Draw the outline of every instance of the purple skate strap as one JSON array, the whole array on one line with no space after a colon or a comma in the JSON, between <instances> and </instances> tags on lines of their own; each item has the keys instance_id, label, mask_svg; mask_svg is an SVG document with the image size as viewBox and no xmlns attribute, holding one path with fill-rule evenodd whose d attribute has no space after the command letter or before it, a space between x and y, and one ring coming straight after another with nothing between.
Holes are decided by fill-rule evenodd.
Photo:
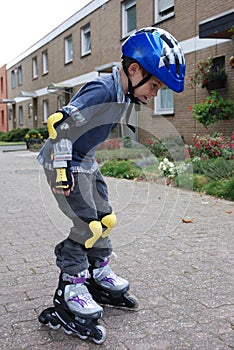
<instances>
[{"instance_id":1,"label":"purple skate strap","mask_svg":"<svg viewBox=\"0 0 234 350\"><path fill-rule=\"evenodd\" d=\"M100 263L100 267L104 267L108 265L109 261L109 259L107 259L101 262Z\"/></svg>"},{"instance_id":2,"label":"purple skate strap","mask_svg":"<svg viewBox=\"0 0 234 350\"><path fill-rule=\"evenodd\" d=\"M85 271L84 275L83 273L77 276L72 276L64 273L62 277L64 282L65 281L66 281L72 284L85 283L86 279L90 276L89 275L88 271Z\"/></svg>"},{"instance_id":3,"label":"purple skate strap","mask_svg":"<svg viewBox=\"0 0 234 350\"><path fill-rule=\"evenodd\" d=\"M85 277L72 277L70 276L66 278L66 282L67 281L73 284L84 283L85 283L86 279Z\"/></svg>"}]
</instances>

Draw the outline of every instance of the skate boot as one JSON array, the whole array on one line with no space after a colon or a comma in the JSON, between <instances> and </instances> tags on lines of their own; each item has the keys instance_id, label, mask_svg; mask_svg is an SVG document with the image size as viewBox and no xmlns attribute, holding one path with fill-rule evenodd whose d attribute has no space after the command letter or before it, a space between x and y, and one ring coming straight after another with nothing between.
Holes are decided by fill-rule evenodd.
<instances>
[{"instance_id":1,"label":"skate boot","mask_svg":"<svg viewBox=\"0 0 234 350\"><path fill-rule=\"evenodd\" d=\"M62 326L63 330L68 334L74 333L84 340L88 338L95 342L97 344L102 344L106 337L106 329L98 324L98 320L103 314L103 309L94 301L85 284L86 279L88 276L88 270L75 276L71 276L65 273L60 274L59 284L54 296L54 306L43 311L39 317L39 321L44 324L48 324L52 329L58 329Z\"/></svg>"},{"instance_id":2,"label":"skate boot","mask_svg":"<svg viewBox=\"0 0 234 350\"><path fill-rule=\"evenodd\" d=\"M116 275L112 270L109 264L109 258L106 258L102 261L98 261L92 262L89 270L90 272L91 278L87 279L86 284L95 301L101 304L123 308L127 308L132 310L136 310L138 306L137 300L129 295L128 290L129 292L130 285L128 281Z\"/></svg>"}]
</instances>

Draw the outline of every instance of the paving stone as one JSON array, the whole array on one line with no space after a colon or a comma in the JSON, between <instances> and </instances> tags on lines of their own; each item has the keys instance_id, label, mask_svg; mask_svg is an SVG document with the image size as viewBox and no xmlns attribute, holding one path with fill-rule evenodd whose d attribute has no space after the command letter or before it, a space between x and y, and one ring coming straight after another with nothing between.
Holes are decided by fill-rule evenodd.
<instances>
[{"instance_id":1,"label":"paving stone","mask_svg":"<svg viewBox=\"0 0 234 350\"><path fill-rule=\"evenodd\" d=\"M129 280L133 294L139 299L140 305L139 310L135 312L104 307L104 318L99 322L107 328L107 338L101 349L108 350L226 350L234 349L234 209L234 203L204 195L154 183L113 179L107 178L112 203L118 217L118 224L111 237L114 249L118 256L118 260L112 259L111 264L116 273ZM55 264L54 248L57 243L65 238L69 232L70 221L60 213L47 185L43 173L35 160L36 154L28 151L6 153L0 152L0 180L4 187L1 196L0 222L1 226L0 264L0 343L3 350L94 350L101 348L89 341L83 341L74 335L68 336L62 330L54 331L38 323L38 316L44 308L52 305L53 294L56 287L59 272ZM181 221L182 217L194 218L194 223L185 224Z\"/></svg>"}]
</instances>

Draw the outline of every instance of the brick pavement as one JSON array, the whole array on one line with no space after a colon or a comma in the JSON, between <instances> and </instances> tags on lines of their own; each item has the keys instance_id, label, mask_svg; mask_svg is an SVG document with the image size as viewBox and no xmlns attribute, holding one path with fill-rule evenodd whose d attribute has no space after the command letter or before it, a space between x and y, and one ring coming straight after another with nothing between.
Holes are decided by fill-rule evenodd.
<instances>
[{"instance_id":1,"label":"brick pavement","mask_svg":"<svg viewBox=\"0 0 234 350\"><path fill-rule=\"evenodd\" d=\"M35 153L22 151L20 152L0 153L1 207L0 220L1 226L0 263L0 349L5 350L56 350L60 349L73 350L101 349L120 350L215 350L234 349L234 232L233 227L234 203L182 190L153 183L108 179L112 202L118 217L118 226L112 234L114 249L119 257L118 261L112 260L112 266L116 273L130 280L132 290L140 301L140 309L136 312L125 311L105 307L102 323L106 326L108 333L107 340L101 347L65 334L61 331L54 331L40 325L37 318L43 308L51 305L53 293L57 283L58 274L53 253L54 245L65 237L71 223L59 211L50 193L42 172L35 159ZM181 217L195 218L193 223L182 223Z\"/></svg>"}]
</instances>

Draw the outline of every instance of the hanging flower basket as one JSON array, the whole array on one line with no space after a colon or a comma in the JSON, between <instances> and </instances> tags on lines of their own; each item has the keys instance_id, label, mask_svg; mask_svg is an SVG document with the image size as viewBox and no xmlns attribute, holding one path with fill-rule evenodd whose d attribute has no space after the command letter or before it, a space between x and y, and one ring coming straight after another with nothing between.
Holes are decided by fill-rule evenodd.
<instances>
[{"instance_id":1,"label":"hanging flower basket","mask_svg":"<svg viewBox=\"0 0 234 350\"><path fill-rule=\"evenodd\" d=\"M215 90L210 92L210 96L209 96L204 100L199 103L195 104L189 108L192 112L193 118L206 127L211 124L223 120L228 120L234 118L234 104L232 100L224 98Z\"/></svg>"}]
</instances>

